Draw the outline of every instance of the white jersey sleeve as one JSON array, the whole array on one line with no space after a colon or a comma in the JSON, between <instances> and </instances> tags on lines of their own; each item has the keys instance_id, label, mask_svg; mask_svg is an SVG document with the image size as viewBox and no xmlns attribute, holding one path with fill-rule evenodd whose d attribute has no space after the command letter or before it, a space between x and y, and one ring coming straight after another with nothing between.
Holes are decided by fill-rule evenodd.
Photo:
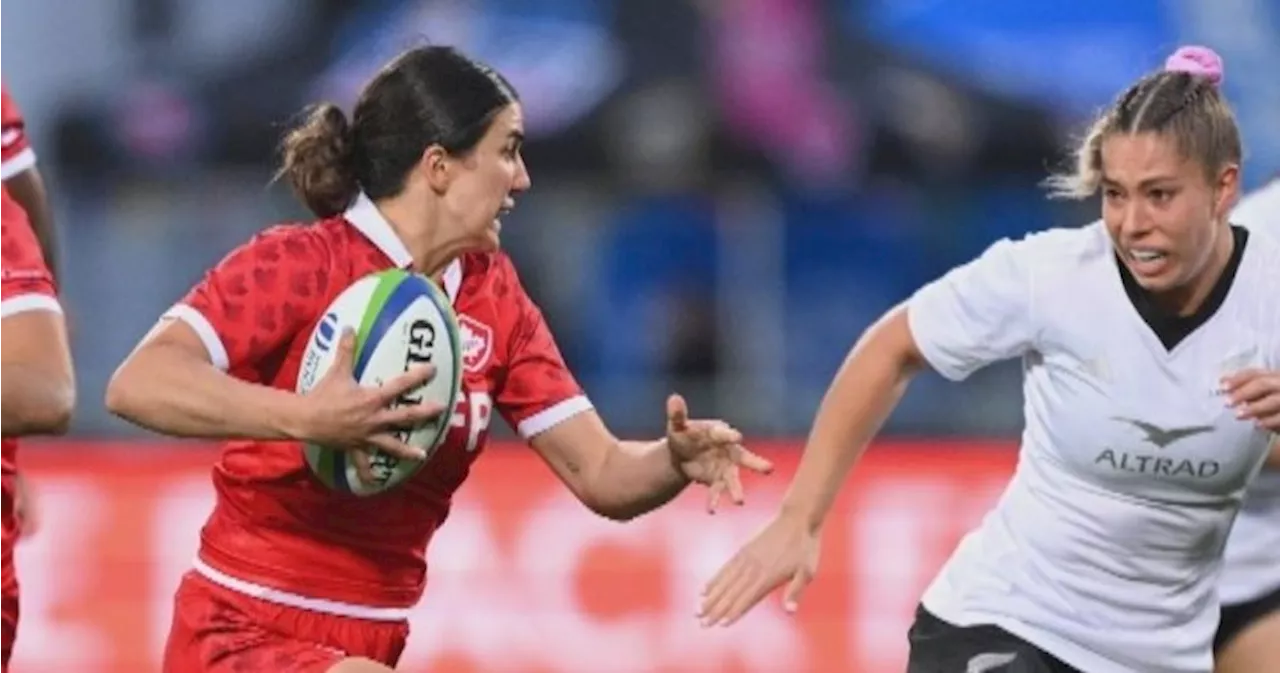
<instances>
[{"instance_id":1,"label":"white jersey sleeve","mask_svg":"<svg viewBox=\"0 0 1280 673\"><path fill-rule=\"evenodd\" d=\"M908 302L908 320L913 338L929 364L943 376L954 381L962 380L980 368L998 361L1020 356L1032 347L1037 332L1032 299L1032 271L1036 246L1032 238L1016 242L1005 239L995 243L979 257L918 290Z\"/></svg>"}]
</instances>

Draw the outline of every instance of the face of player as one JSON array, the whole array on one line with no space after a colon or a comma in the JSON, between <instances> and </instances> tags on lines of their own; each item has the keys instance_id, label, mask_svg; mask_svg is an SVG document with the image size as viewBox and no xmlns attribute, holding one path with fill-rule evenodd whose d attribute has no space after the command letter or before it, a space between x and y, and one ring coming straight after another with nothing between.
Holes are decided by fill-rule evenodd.
<instances>
[{"instance_id":1,"label":"face of player","mask_svg":"<svg viewBox=\"0 0 1280 673\"><path fill-rule=\"evenodd\" d=\"M458 159L453 176L444 195L444 202L451 221L458 227L469 248L490 251L499 248L502 217L515 206L516 197L531 187L530 177L521 154L524 132L522 110L518 103L512 103L496 115L486 134L470 153Z\"/></svg>"},{"instance_id":2,"label":"face of player","mask_svg":"<svg viewBox=\"0 0 1280 673\"><path fill-rule=\"evenodd\" d=\"M1136 134L1116 134L1105 139L1101 148L1102 164L1103 218L1118 254L1134 277L1144 289L1154 293L1190 292L1192 296L1199 296L1198 286L1206 282L1210 286L1216 279L1209 276L1217 260L1224 265L1231 252L1231 234L1225 220L1238 190L1238 167L1230 166L1210 181L1198 161L1181 156L1173 139L1161 134L1145 132Z\"/></svg>"}]
</instances>

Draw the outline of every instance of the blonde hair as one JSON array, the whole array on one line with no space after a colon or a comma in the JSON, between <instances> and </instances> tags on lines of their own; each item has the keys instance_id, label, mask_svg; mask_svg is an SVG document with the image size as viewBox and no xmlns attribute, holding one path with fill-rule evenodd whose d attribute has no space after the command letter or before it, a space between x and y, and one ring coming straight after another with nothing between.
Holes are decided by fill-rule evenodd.
<instances>
[{"instance_id":1,"label":"blonde hair","mask_svg":"<svg viewBox=\"0 0 1280 673\"><path fill-rule=\"evenodd\" d=\"M1083 200L1097 194L1102 178L1101 148L1105 139L1115 134L1157 133L1174 139L1181 156L1199 161L1210 180L1225 166L1241 161L1243 152L1240 134L1234 114L1218 87L1222 77L1221 60L1212 51L1202 48L1184 48L1169 58L1166 70L1146 75L1120 95L1115 102L1097 117L1074 153L1074 165L1070 170L1052 175L1043 182L1051 198ZM1197 62L1178 58L1188 49L1200 49ZM1214 61L1206 65L1202 59L1211 57Z\"/></svg>"}]
</instances>

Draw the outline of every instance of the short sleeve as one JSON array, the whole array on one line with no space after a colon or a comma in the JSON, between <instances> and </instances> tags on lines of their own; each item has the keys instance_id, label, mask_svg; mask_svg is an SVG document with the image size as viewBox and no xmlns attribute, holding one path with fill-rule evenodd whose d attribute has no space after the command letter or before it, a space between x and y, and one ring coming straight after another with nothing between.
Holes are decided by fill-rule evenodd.
<instances>
[{"instance_id":1,"label":"short sleeve","mask_svg":"<svg viewBox=\"0 0 1280 673\"><path fill-rule=\"evenodd\" d=\"M989 248L978 258L953 270L917 291L908 302L908 319L912 335L919 349L931 366L943 376L954 381L962 380L980 368L998 361L1021 356L1033 346L1036 333L1033 311L1031 270L1034 266L1028 241L1013 242L1004 239Z\"/></svg>"},{"instance_id":2,"label":"short sleeve","mask_svg":"<svg viewBox=\"0 0 1280 673\"><path fill-rule=\"evenodd\" d=\"M18 108L6 88L0 86L0 179L6 180L31 167L36 163L35 153L29 143L24 120Z\"/></svg>"},{"instance_id":3,"label":"short sleeve","mask_svg":"<svg viewBox=\"0 0 1280 673\"><path fill-rule=\"evenodd\" d=\"M508 370L496 396L496 407L512 427L527 440L578 414L593 408L565 363L541 311L521 286L510 261L502 256L503 276L497 282L507 284L511 303L506 305L512 313L512 333L509 341Z\"/></svg>"},{"instance_id":4,"label":"short sleeve","mask_svg":"<svg viewBox=\"0 0 1280 673\"><path fill-rule=\"evenodd\" d=\"M319 236L302 226L281 226L265 231L229 254L202 279L184 298L165 313L164 317L184 321L200 336L214 365L224 370L237 371L256 365L288 344L323 311L331 267L329 249Z\"/></svg>"},{"instance_id":5,"label":"short sleeve","mask_svg":"<svg viewBox=\"0 0 1280 673\"><path fill-rule=\"evenodd\" d=\"M2 275L0 282L0 317L7 317L28 311L41 310L62 312L57 297L57 288L44 260L43 254L24 210L3 191L2 196Z\"/></svg>"}]
</instances>

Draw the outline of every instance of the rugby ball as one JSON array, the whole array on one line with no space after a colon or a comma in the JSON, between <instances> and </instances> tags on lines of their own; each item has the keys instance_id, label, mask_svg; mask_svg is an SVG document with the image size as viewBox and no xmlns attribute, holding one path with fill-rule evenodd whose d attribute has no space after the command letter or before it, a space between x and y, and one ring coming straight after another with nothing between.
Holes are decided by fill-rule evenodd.
<instances>
[{"instance_id":1,"label":"rugby ball","mask_svg":"<svg viewBox=\"0 0 1280 673\"><path fill-rule=\"evenodd\" d=\"M435 283L421 275L394 268L363 277L338 295L323 314L306 344L295 390L304 395L321 381L332 365L342 332L348 328L355 332L354 377L363 386L378 386L418 364L429 363L437 369L434 377L425 384L398 397L392 407L429 401L441 404L446 411L425 425L396 433L400 440L425 450L426 460L406 460L375 450L371 453L374 483L362 482L348 452L308 443L302 445L310 469L323 484L337 491L366 496L390 490L415 474L430 459L445 437L461 383L462 369L458 321L447 296Z\"/></svg>"}]
</instances>

